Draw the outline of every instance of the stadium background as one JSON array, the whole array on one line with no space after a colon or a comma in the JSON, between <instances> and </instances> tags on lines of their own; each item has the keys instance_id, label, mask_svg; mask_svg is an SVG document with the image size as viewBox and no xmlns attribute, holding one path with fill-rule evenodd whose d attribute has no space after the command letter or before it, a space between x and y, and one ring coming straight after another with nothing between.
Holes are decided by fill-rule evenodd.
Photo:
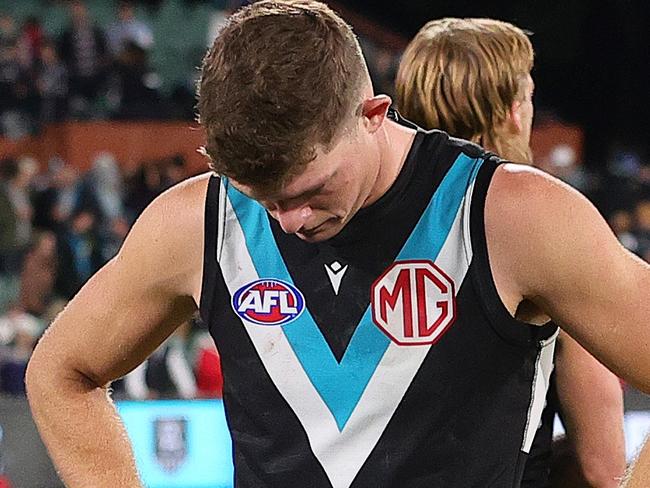
<instances>
[{"instance_id":1,"label":"stadium background","mask_svg":"<svg viewBox=\"0 0 650 488\"><path fill-rule=\"evenodd\" d=\"M201 57L230 11L243 2L231 0L141 0L128 5L116 1L2 0L0 7L0 487L61 487L34 429L24 397L22 378L31 349L49 322L86 278L114 254L138 213L161 191L188 176L205 170L205 163L195 151L203 136L194 122L193 93ZM446 16L488 16L510 21L530 31L536 51L536 113L533 144L537 164L585 192L603 213L624 245L646 260L650 259L650 89L647 48L650 44L650 7L642 0L549 2L475 1L386 1L338 0L330 3L351 22L360 36L377 91L390 93L401 50L426 20ZM139 466L150 487L206 487L229 486L228 438L221 413L218 355L197 320L184 325L143 367L115 385L114 394L135 443ZM628 452L630 457L650 424L650 399L625 385Z\"/></svg>"}]
</instances>

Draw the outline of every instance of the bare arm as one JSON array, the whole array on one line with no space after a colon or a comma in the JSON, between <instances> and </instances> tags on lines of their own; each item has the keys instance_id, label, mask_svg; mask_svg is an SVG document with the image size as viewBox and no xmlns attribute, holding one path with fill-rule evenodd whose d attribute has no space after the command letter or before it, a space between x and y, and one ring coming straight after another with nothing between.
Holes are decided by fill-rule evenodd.
<instances>
[{"instance_id":1,"label":"bare arm","mask_svg":"<svg viewBox=\"0 0 650 488\"><path fill-rule=\"evenodd\" d=\"M627 251L622 247L596 209L579 193L557 180L534 169L515 165L504 165L497 170L488 193L485 218L489 255L497 289L505 304L514 315L523 299L535 304L604 365L642 391L650 392L650 266ZM645 447L627 487L650 486L650 447Z\"/></svg>"},{"instance_id":2,"label":"bare arm","mask_svg":"<svg viewBox=\"0 0 650 488\"><path fill-rule=\"evenodd\" d=\"M197 308L194 300L201 280L203 208L207 179L200 177L175 187L160 197L145 211L132 230L119 254L90 280L57 318L39 343L29 364L26 380L29 400L37 426L66 485L70 487L141 487L126 433L107 394L107 384L136 367Z\"/></svg>"},{"instance_id":3,"label":"bare arm","mask_svg":"<svg viewBox=\"0 0 650 488\"><path fill-rule=\"evenodd\" d=\"M623 396L618 378L609 371L563 331L559 337L556 353L556 380L558 395L569 440L576 455L581 473L590 486L596 488L613 488L619 486L626 468L623 422Z\"/></svg>"},{"instance_id":4,"label":"bare arm","mask_svg":"<svg viewBox=\"0 0 650 488\"><path fill-rule=\"evenodd\" d=\"M526 166L506 164L497 169L488 193L485 218L489 255L496 285L502 299L513 315L523 299L533 303L608 368L641 390L650 393L650 266L623 248L596 209L578 192L553 177Z\"/></svg>"}]
</instances>

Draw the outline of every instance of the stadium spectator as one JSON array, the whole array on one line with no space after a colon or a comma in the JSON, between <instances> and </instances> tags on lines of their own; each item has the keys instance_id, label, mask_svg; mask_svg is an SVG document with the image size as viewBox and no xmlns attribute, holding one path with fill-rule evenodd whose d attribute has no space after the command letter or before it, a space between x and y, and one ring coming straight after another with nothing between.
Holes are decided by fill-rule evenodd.
<instances>
[{"instance_id":1,"label":"stadium spectator","mask_svg":"<svg viewBox=\"0 0 650 488\"><path fill-rule=\"evenodd\" d=\"M157 90L158 83L157 76L150 68L148 62L148 52L132 41L127 41L125 46L115 63L111 79L111 85L117 99L117 105L114 116L119 119L139 120L144 119L156 119L161 118L160 96Z\"/></svg>"},{"instance_id":2,"label":"stadium spectator","mask_svg":"<svg viewBox=\"0 0 650 488\"><path fill-rule=\"evenodd\" d=\"M22 263L22 258L30 243L32 228L32 217L33 211L29 194L29 185L37 170L37 164L32 158L23 158L18 161L9 158L3 162L3 191L10 208L4 210L7 216L9 228L13 229L14 235L10 242L11 250L5 254L5 270L11 274L18 274ZM13 220L13 224L9 221Z\"/></svg>"},{"instance_id":3,"label":"stadium spectator","mask_svg":"<svg viewBox=\"0 0 650 488\"><path fill-rule=\"evenodd\" d=\"M5 274L9 273L11 257L15 249L17 218L16 212L12 205L9 192L8 181L14 171L15 161L10 159L0 160L0 274Z\"/></svg>"},{"instance_id":4,"label":"stadium spectator","mask_svg":"<svg viewBox=\"0 0 650 488\"><path fill-rule=\"evenodd\" d=\"M13 488L8 476L5 475L5 450L3 446L4 431L0 424L0 488Z\"/></svg>"},{"instance_id":5,"label":"stadium spectator","mask_svg":"<svg viewBox=\"0 0 650 488\"><path fill-rule=\"evenodd\" d=\"M638 253L639 249L639 241L633 231L633 218L630 212L625 209L620 209L613 212L608 219L608 223L619 240L624 247L634 253Z\"/></svg>"},{"instance_id":6,"label":"stadium spectator","mask_svg":"<svg viewBox=\"0 0 650 488\"><path fill-rule=\"evenodd\" d=\"M183 156L178 154L166 159L162 163L162 171L163 181L162 185L164 188L168 188L180 182L186 178L187 173L185 160Z\"/></svg>"},{"instance_id":7,"label":"stadium spectator","mask_svg":"<svg viewBox=\"0 0 650 488\"><path fill-rule=\"evenodd\" d=\"M19 57L23 66L27 69L33 68L40 58L43 44L45 40L45 34L40 19L33 15L29 15L24 22L18 41L19 51Z\"/></svg>"},{"instance_id":8,"label":"stadium spectator","mask_svg":"<svg viewBox=\"0 0 650 488\"><path fill-rule=\"evenodd\" d=\"M107 224L114 219L122 216L124 212L122 198L123 200L123 185L122 176L116 160L114 156L107 152L102 152L96 155L91 170L85 175L84 180L93 194L93 198L97 201L99 212L100 223Z\"/></svg>"},{"instance_id":9,"label":"stadium spectator","mask_svg":"<svg viewBox=\"0 0 650 488\"><path fill-rule=\"evenodd\" d=\"M10 16L5 15L0 18L0 134L12 139L17 139L27 135L31 129L29 118L24 109L30 96L29 74L21 64L19 56L18 43L13 20Z\"/></svg>"},{"instance_id":10,"label":"stadium spectator","mask_svg":"<svg viewBox=\"0 0 650 488\"><path fill-rule=\"evenodd\" d=\"M25 258L20 278L19 304L23 310L37 317L42 317L46 312L52 298L57 262L56 237L51 231L44 231L36 234L31 247Z\"/></svg>"},{"instance_id":11,"label":"stadium spectator","mask_svg":"<svg viewBox=\"0 0 650 488\"><path fill-rule=\"evenodd\" d=\"M66 66L59 58L55 44L49 41L44 41L41 48L40 55L40 60L35 69L35 82L37 91L40 98L40 104L39 123L44 124L55 122L59 122L65 118L67 111L67 100L69 88L68 83L68 74Z\"/></svg>"},{"instance_id":12,"label":"stadium spectator","mask_svg":"<svg viewBox=\"0 0 650 488\"><path fill-rule=\"evenodd\" d=\"M34 195L34 222L36 227L47 230L58 232L78 206L82 205L83 197L82 185L80 183L77 169L68 164L60 158L56 157L51 159L48 165L48 171L42 183L41 187L37 189Z\"/></svg>"},{"instance_id":13,"label":"stadium spectator","mask_svg":"<svg viewBox=\"0 0 650 488\"><path fill-rule=\"evenodd\" d=\"M153 32L149 26L142 21L137 19L135 13L135 8L132 2L128 1L119 1L117 14L118 20L107 28L107 38L110 51L114 57L118 57L126 47L129 42L133 43L144 50L150 50L154 43Z\"/></svg>"},{"instance_id":14,"label":"stadium spectator","mask_svg":"<svg viewBox=\"0 0 650 488\"><path fill-rule=\"evenodd\" d=\"M635 232L637 236L639 244L638 254L641 256L647 256L650 251L650 199L642 199L636 204L635 211L636 228Z\"/></svg>"},{"instance_id":15,"label":"stadium spectator","mask_svg":"<svg viewBox=\"0 0 650 488\"><path fill-rule=\"evenodd\" d=\"M3 12L0 16L0 53L2 53L2 50L8 47L13 47L17 39L17 34L16 32L14 19L9 15Z\"/></svg>"},{"instance_id":16,"label":"stadium spectator","mask_svg":"<svg viewBox=\"0 0 650 488\"><path fill-rule=\"evenodd\" d=\"M148 204L165 189L165 184L159 163L152 160L152 162L142 162L136 171L128 178L127 185L128 190L125 203L130 221L134 221L137 217Z\"/></svg>"},{"instance_id":17,"label":"stadium spectator","mask_svg":"<svg viewBox=\"0 0 650 488\"><path fill-rule=\"evenodd\" d=\"M194 369L196 377L197 391L198 397L205 398L221 398L223 394L223 380L219 355L215 345L208 333L201 332L196 339L197 351Z\"/></svg>"},{"instance_id":18,"label":"stadium spectator","mask_svg":"<svg viewBox=\"0 0 650 488\"><path fill-rule=\"evenodd\" d=\"M103 259L99 237L96 231L96 215L89 209L79 207L57 236L58 264L57 275L55 283L55 290L58 295L69 300L81 287L90 276L96 272L103 263Z\"/></svg>"},{"instance_id":19,"label":"stadium spectator","mask_svg":"<svg viewBox=\"0 0 650 488\"><path fill-rule=\"evenodd\" d=\"M96 156L91 169L84 177L84 184L89 194L86 201L92 202L97 210L97 231L101 241L103 261L107 261L115 255L127 233L128 229L123 201L124 185L122 174L114 156L107 152L101 152Z\"/></svg>"},{"instance_id":20,"label":"stadium spectator","mask_svg":"<svg viewBox=\"0 0 650 488\"><path fill-rule=\"evenodd\" d=\"M108 54L102 29L94 24L90 17L88 10L84 2L80 0L75 0L70 3L71 25L63 34L60 41L60 52L70 74L71 108L74 114L81 116L89 116L90 105L94 102L104 81L105 73L108 63Z\"/></svg>"},{"instance_id":21,"label":"stadium spectator","mask_svg":"<svg viewBox=\"0 0 650 488\"><path fill-rule=\"evenodd\" d=\"M20 395L25 393L24 381L26 366L35 345L43 330L43 326L36 318L17 307L12 307L4 316L0 317L0 346L5 346L5 352L0 363L0 383L3 392L16 395Z\"/></svg>"}]
</instances>

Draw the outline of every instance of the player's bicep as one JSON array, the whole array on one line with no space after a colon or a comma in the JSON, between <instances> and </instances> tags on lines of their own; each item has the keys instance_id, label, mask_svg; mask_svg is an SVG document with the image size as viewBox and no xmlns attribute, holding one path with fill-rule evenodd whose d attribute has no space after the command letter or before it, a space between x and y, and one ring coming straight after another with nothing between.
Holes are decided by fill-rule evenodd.
<instances>
[{"instance_id":1,"label":"player's bicep","mask_svg":"<svg viewBox=\"0 0 650 488\"><path fill-rule=\"evenodd\" d=\"M636 376L633 381L641 380L650 388L650 369L645 367L650 350L650 267L623 248L596 209L585 198L570 190L560 189L557 196L561 208L555 208L555 224L550 233L535 274L536 278L537 300L564 329L602 361L618 373Z\"/></svg>"},{"instance_id":2,"label":"player's bicep","mask_svg":"<svg viewBox=\"0 0 650 488\"><path fill-rule=\"evenodd\" d=\"M526 214L528 230L516 251L524 265L517 268L524 296L536 303L574 338L611 369L645 389L650 389L650 302L650 267L624 249L594 206L581 194L559 181L540 173L533 173L523 185L531 185L527 192L529 203Z\"/></svg>"},{"instance_id":3,"label":"player's bicep","mask_svg":"<svg viewBox=\"0 0 650 488\"><path fill-rule=\"evenodd\" d=\"M124 270L116 260L110 262L89 281L56 319L37 347L56 357L51 359L50 365L79 373L99 386L125 374L146 358L195 308L191 297L175 296L166 296L133 275L133 270Z\"/></svg>"},{"instance_id":4,"label":"player's bicep","mask_svg":"<svg viewBox=\"0 0 650 488\"><path fill-rule=\"evenodd\" d=\"M101 385L123 375L142 361L196 309L190 285L201 265L202 220L199 207L196 214L188 215L187 208L195 208L173 192L156 200L136 223L119 253L88 281L49 328L36 349L33 360L43 368L51 368L84 376L94 384ZM178 217L187 217L181 222Z\"/></svg>"}]
</instances>

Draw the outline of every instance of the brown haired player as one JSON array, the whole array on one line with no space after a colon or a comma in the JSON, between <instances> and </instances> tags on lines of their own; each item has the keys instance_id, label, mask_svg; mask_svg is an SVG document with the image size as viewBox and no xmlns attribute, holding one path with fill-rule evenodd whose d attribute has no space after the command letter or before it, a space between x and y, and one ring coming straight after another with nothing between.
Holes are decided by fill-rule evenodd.
<instances>
[{"instance_id":1,"label":"brown haired player","mask_svg":"<svg viewBox=\"0 0 650 488\"><path fill-rule=\"evenodd\" d=\"M475 145L417 129L389 109L390 98L374 94L358 44L349 27L325 5L310 1L280 2L261 1L236 13L222 31L204 62L199 107L208 138L206 149L219 176L205 175L180 184L157 199L138 220L117 257L91 279L57 319L34 352L27 374L28 394L36 421L61 475L69 486L140 487L127 438L107 394L107 384L136 366L184 320L198 308L221 352L225 404L233 445L236 486L393 487L518 486L527 448L533 437L543 404L556 326L529 326L517 312L545 313L609 367L643 389L650 390L649 267L623 250L593 207L582 196L551 177L529 168L500 163ZM650 478L644 457L635 476L636 487L646 486Z\"/></svg>"},{"instance_id":2,"label":"brown haired player","mask_svg":"<svg viewBox=\"0 0 650 488\"><path fill-rule=\"evenodd\" d=\"M426 128L436 128L477 143L507 160L532 164L529 144L533 114L532 94L533 82L530 74L533 64L533 48L526 34L514 25L493 19L468 19L446 18L428 22L418 33L404 52L396 81L397 104L404 116ZM555 389L551 392L541 425L531 450L522 486L548 486L548 465L554 415L560 402L564 421L585 483L594 487L618 487L625 470L625 448L623 428L623 397L618 379L600 364L565 333L561 333L556 352Z\"/></svg>"}]
</instances>

